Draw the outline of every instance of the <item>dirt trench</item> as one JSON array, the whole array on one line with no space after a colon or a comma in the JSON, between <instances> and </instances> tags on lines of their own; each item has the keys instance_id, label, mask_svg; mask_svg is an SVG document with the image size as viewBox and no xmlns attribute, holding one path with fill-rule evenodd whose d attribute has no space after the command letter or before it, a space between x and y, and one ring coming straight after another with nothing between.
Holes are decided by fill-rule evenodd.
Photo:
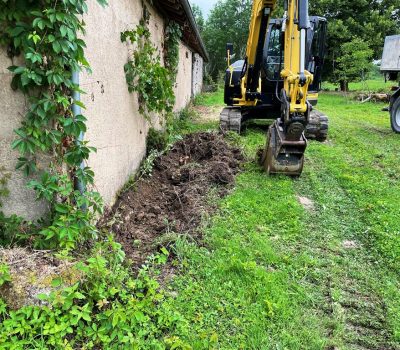
<instances>
[{"instance_id":1,"label":"dirt trench","mask_svg":"<svg viewBox=\"0 0 400 350\"><path fill-rule=\"evenodd\" d=\"M220 134L201 132L185 136L182 140L177 142L169 152L156 159L153 171L151 176L137 181L133 188L123 193L119 198L111 211L106 214L100 222L100 227L109 227L115 235L117 241L122 244L126 254L132 261L135 267L144 263L147 257L159 247L167 244L178 235L187 234L197 241L201 242L201 233L199 228L203 214L212 212L216 207L215 200L210 199L211 192L220 198L225 196L234 183L234 177L239 171L244 158L240 149L229 145Z\"/></svg>"}]
</instances>

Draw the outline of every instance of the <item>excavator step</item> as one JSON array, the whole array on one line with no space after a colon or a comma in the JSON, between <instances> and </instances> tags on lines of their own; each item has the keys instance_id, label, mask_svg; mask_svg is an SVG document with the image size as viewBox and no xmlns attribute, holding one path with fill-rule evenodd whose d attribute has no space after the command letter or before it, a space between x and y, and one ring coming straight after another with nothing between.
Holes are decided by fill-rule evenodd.
<instances>
[{"instance_id":1,"label":"excavator step","mask_svg":"<svg viewBox=\"0 0 400 350\"><path fill-rule=\"evenodd\" d=\"M239 135L241 131L242 121L242 116L240 108L234 107L227 107L222 110L222 111L220 115L220 128L223 132L232 131L238 133Z\"/></svg>"}]
</instances>

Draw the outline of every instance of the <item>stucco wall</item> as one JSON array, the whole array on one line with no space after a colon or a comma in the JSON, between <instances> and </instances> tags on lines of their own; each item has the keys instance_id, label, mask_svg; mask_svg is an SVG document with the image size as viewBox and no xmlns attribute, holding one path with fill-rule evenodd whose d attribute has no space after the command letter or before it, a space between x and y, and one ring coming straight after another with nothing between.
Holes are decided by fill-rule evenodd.
<instances>
[{"instance_id":1,"label":"stucco wall","mask_svg":"<svg viewBox=\"0 0 400 350\"><path fill-rule=\"evenodd\" d=\"M203 80L203 69L204 63L203 59L198 53L194 53L193 55L192 72L192 92L193 96L194 96L202 92Z\"/></svg>"},{"instance_id":2,"label":"stucco wall","mask_svg":"<svg viewBox=\"0 0 400 350\"><path fill-rule=\"evenodd\" d=\"M110 1L108 6L103 8L94 0L88 0L89 12L84 17L86 28L85 40L87 45L86 56L91 66L92 74L80 73L80 86L87 93L82 96L82 102L87 106L83 113L88 118L85 140L90 140L90 145L97 148L97 153L90 155L89 163L96 175L95 181L96 189L103 197L107 205L113 204L117 192L138 168L145 153L145 143L149 125L139 113L137 95L128 93L123 66L127 63L131 47L120 41L120 33L125 30L134 29L142 16L142 0L128 0ZM47 211L45 203L35 203L34 192L26 189L26 180L20 171L15 171L15 166L18 156L17 152L12 151L10 145L15 136L13 130L20 125L25 109L25 99L22 94L11 90L10 85L12 75L6 68L14 63L6 55L4 50L0 50L0 102L2 106L0 117L0 165L13 175L9 184L11 195L5 202L4 210L6 214L15 213L29 219L39 218ZM190 100L193 89L192 81L193 71L192 66L193 58L191 50L184 44L180 43L179 52L180 58L175 89L176 97L175 111L185 107ZM149 26L153 42L158 48L162 59L164 32L164 19L148 5L151 14Z\"/></svg>"},{"instance_id":3,"label":"stucco wall","mask_svg":"<svg viewBox=\"0 0 400 350\"><path fill-rule=\"evenodd\" d=\"M25 98L22 93L13 91L10 86L12 78L12 73L8 71L7 67L20 63L15 59L11 60L7 55L5 49L0 49L0 103L1 107L0 118L0 177L5 173L12 175L7 186L10 191L9 197L2 199L3 205L2 209L6 215L16 214L30 220L42 215L46 212L47 208L46 203L35 203L35 192L26 188L26 178L21 171L15 171L15 167L19 156L19 152L11 150L11 142L16 139L16 134L12 131L20 126L26 110L26 103Z\"/></svg>"},{"instance_id":4,"label":"stucco wall","mask_svg":"<svg viewBox=\"0 0 400 350\"><path fill-rule=\"evenodd\" d=\"M174 88L176 99L174 111L178 111L186 107L190 100L192 96L192 51L182 42L180 42L179 47L179 60L178 71L176 79L175 90Z\"/></svg>"},{"instance_id":5,"label":"stucco wall","mask_svg":"<svg viewBox=\"0 0 400 350\"><path fill-rule=\"evenodd\" d=\"M137 95L128 93L123 67L128 59L130 47L120 41L120 33L125 30L134 29L142 16L141 0L133 0L111 1L106 8L101 9L95 0L89 0L89 15L85 17L86 25L86 56L91 65L92 74L82 76L81 82L82 88L88 93L82 97L87 108L86 113L88 120L88 131L86 137L97 149L97 153L90 156L89 164L93 169L96 175L96 187L103 197L106 204L110 204L114 201L116 192L122 187L132 173L138 168L145 153L145 142L148 129L148 124L138 111L138 102ZM154 44L162 51L162 40L164 36L164 24L162 18L149 7L151 14L149 26Z\"/></svg>"}]
</instances>

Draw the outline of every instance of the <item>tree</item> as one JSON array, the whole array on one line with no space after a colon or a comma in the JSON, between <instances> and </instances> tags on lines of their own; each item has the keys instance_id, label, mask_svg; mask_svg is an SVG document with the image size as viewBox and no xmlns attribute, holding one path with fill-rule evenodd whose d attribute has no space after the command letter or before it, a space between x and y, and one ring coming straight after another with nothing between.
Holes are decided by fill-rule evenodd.
<instances>
[{"instance_id":1,"label":"tree","mask_svg":"<svg viewBox=\"0 0 400 350\"><path fill-rule=\"evenodd\" d=\"M328 22L327 52L325 66L324 78L336 83L345 77L351 81L361 78L353 75L344 75L342 71L345 66L343 62L339 64L341 56L346 55L347 59L351 54L345 44L358 38L367 52L371 49L373 54L371 58L376 59L380 58L382 52L385 36L399 33L400 23L400 0L312 0L310 4L310 15L319 15L327 18ZM225 54L225 44L231 41L234 45L234 52L237 59L243 58L245 54L251 10L253 0L220 0L213 9L206 23L203 33L203 38L209 53L211 62L207 69L215 80L221 71L225 70L226 66ZM280 17L282 13L282 2L280 0L273 17ZM357 49L357 55L353 55L352 59L356 62L361 51ZM347 85L342 80L342 86Z\"/></svg>"},{"instance_id":2,"label":"tree","mask_svg":"<svg viewBox=\"0 0 400 350\"><path fill-rule=\"evenodd\" d=\"M226 70L226 43L230 42L234 44L234 52L236 60L244 57L246 49L251 11L252 4L252 0L220 0L212 10L204 28L203 37L206 46L210 57L210 63L207 68L209 74L216 80L220 72Z\"/></svg>"},{"instance_id":3,"label":"tree","mask_svg":"<svg viewBox=\"0 0 400 350\"><path fill-rule=\"evenodd\" d=\"M203 14L201 9L198 5L191 3L192 12L196 22L196 23L201 35L203 32L205 23Z\"/></svg>"},{"instance_id":4,"label":"tree","mask_svg":"<svg viewBox=\"0 0 400 350\"><path fill-rule=\"evenodd\" d=\"M337 80L341 82L341 91L348 91L348 82L353 81L360 81L372 67L371 59L373 55L373 50L369 47L368 43L359 38L354 38L353 40L342 45L341 50L341 56L337 60L338 65L337 74Z\"/></svg>"},{"instance_id":5,"label":"tree","mask_svg":"<svg viewBox=\"0 0 400 350\"><path fill-rule=\"evenodd\" d=\"M372 58L376 59L380 58L382 52L385 36L398 33L400 22L400 0L314 0L310 2L310 14L326 17L328 21L327 52L324 69L324 73L325 78L333 82L337 83L341 82L341 86L345 88L346 84L342 79L345 77L351 81L357 79L352 73L349 77L343 72L348 66L343 61L349 62L352 60L356 63L360 53L359 48L355 47L355 39L360 39L356 42L362 43L362 47L368 50L372 50ZM353 42L353 47L358 53L353 55L348 50L350 42ZM346 58L342 59L343 54Z\"/></svg>"}]
</instances>

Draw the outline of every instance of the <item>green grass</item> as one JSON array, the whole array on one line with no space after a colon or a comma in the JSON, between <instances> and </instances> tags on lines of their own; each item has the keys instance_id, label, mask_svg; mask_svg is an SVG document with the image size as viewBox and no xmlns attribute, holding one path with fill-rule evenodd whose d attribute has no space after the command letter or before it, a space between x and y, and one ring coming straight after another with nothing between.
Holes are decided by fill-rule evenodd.
<instances>
[{"instance_id":1,"label":"green grass","mask_svg":"<svg viewBox=\"0 0 400 350\"><path fill-rule=\"evenodd\" d=\"M368 79L364 81L359 82L355 82L349 83L349 91L366 92L380 92L385 93L390 91L391 86L396 84L390 81L386 82L383 76L372 79ZM327 82L322 82L322 88L331 91L335 91L335 89L339 89L339 84L334 84Z\"/></svg>"},{"instance_id":2,"label":"green grass","mask_svg":"<svg viewBox=\"0 0 400 350\"><path fill-rule=\"evenodd\" d=\"M310 142L304 174L296 180L285 177L267 177L254 162L256 150L265 143L265 130L249 127L241 141L250 159L239 176L234 191L220 203L220 210L210 219L205 221L204 232L205 245L201 246L181 240L176 244L176 253L183 270L168 287L171 292L171 302L185 317L188 323L188 332L182 336L196 349L214 348L219 349L396 349L400 349L400 285L399 281L400 231L399 175L400 137L391 132L387 113L381 112L382 104L359 104L336 95L322 94L319 108L329 115L331 121L330 140L325 143ZM201 102L208 106L220 101L221 91L204 96ZM314 200L314 210L305 210L296 198L300 195ZM201 130L200 123L194 129Z\"/></svg>"},{"instance_id":3,"label":"green grass","mask_svg":"<svg viewBox=\"0 0 400 350\"><path fill-rule=\"evenodd\" d=\"M195 102L196 105L209 106L207 107L214 106L224 106L224 92L223 88L219 87L217 91L212 93L204 93L196 97Z\"/></svg>"}]
</instances>

